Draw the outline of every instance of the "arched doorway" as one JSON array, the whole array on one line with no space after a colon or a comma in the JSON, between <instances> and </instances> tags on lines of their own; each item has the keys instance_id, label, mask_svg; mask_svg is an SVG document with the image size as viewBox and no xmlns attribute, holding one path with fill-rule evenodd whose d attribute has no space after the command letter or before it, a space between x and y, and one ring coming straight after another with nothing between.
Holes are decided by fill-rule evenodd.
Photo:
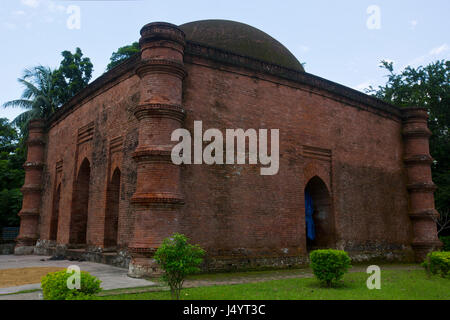
<instances>
[{"instance_id":1,"label":"arched doorway","mask_svg":"<svg viewBox=\"0 0 450 320\"><path fill-rule=\"evenodd\" d=\"M59 184L54 195L53 199L53 203L52 214L50 224L50 231L49 240L57 240L58 222L59 213L60 195L61 184Z\"/></svg>"},{"instance_id":2,"label":"arched doorway","mask_svg":"<svg viewBox=\"0 0 450 320\"><path fill-rule=\"evenodd\" d=\"M305 219L307 246L308 251L321 248L335 248L335 242L334 219L331 203L331 198L327 187L323 180L317 176L315 176L308 182L305 188Z\"/></svg>"},{"instance_id":3,"label":"arched doorway","mask_svg":"<svg viewBox=\"0 0 450 320\"><path fill-rule=\"evenodd\" d=\"M116 168L107 189L107 202L105 216L104 241L104 247L111 247L117 245L118 229L119 208L120 196L120 180L121 174L120 170Z\"/></svg>"},{"instance_id":4,"label":"arched doorway","mask_svg":"<svg viewBox=\"0 0 450 320\"><path fill-rule=\"evenodd\" d=\"M86 244L87 222L88 218L89 200L90 169L90 164L88 160L84 159L80 167L74 187L72 199L72 206L70 230L70 244Z\"/></svg>"}]
</instances>

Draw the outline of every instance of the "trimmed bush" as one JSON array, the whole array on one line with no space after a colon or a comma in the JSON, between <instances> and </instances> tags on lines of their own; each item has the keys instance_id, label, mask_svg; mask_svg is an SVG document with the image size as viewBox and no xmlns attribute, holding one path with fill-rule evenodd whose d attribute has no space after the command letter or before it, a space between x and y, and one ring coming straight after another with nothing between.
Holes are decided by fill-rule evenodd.
<instances>
[{"instance_id":1,"label":"trimmed bush","mask_svg":"<svg viewBox=\"0 0 450 320\"><path fill-rule=\"evenodd\" d=\"M438 238L442 241L443 245L442 251L450 251L450 236L442 236Z\"/></svg>"},{"instance_id":2,"label":"trimmed bush","mask_svg":"<svg viewBox=\"0 0 450 320\"><path fill-rule=\"evenodd\" d=\"M436 251L428 253L426 260L421 265L426 269L427 273L440 274L443 278L450 276L450 251Z\"/></svg>"},{"instance_id":3,"label":"trimmed bush","mask_svg":"<svg viewBox=\"0 0 450 320\"><path fill-rule=\"evenodd\" d=\"M315 250L310 253L310 265L312 269L314 274L320 281L325 283L329 287L331 287L333 281L336 281L342 278L342 277L348 270L351 266L351 259L345 251L341 250L327 249L321 250Z\"/></svg>"},{"instance_id":4,"label":"trimmed bush","mask_svg":"<svg viewBox=\"0 0 450 320\"><path fill-rule=\"evenodd\" d=\"M175 233L172 237L166 238L156 252L154 257L157 262L165 272L163 276L163 280L168 283L171 291L172 299L176 299L179 300L183 283L187 275L200 271L199 266L202 262L205 251L197 245L192 245L188 243L187 237L182 234Z\"/></svg>"},{"instance_id":5,"label":"trimmed bush","mask_svg":"<svg viewBox=\"0 0 450 320\"><path fill-rule=\"evenodd\" d=\"M66 270L60 271L49 273L41 279L41 286L43 290L43 295L45 300L88 300L93 298L93 295L101 291L100 285L101 281L87 272L81 270L80 277L80 289L68 289L67 280L74 274L66 272Z\"/></svg>"}]
</instances>

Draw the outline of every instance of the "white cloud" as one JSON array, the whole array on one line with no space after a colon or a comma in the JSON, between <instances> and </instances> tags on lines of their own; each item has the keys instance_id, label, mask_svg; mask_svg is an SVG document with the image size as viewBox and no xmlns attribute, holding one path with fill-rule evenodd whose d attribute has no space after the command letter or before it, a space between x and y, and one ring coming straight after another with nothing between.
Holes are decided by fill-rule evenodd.
<instances>
[{"instance_id":1,"label":"white cloud","mask_svg":"<svg viewBox=\"0 0 450 320\"><path fill-rule=\"evenodd\" d=\"M22 4L29 7L35 8L39 6L39 4L40 0L21 0Z\"/></svg>"},{"instance_id":2,"label":"white cloud","mask_svg":"<svg viewBox=\"0 0 450 320\"><path fill-rule=\"evenodd\" d=\"M25 11L21 10L16 10L18 11L14 11L13 14L13 15L17 16L21 16L25 15Z\"/></svg>"},{"instance_id":3,"label":"white cloud","mask_svg":"<svg viewBox=\"0 0 450 320\"><path fill-rule=\"evenodd\" d=\"M3 24L3 28L4 27L9 30L12 30L16 29L16 25L12 23L8 22L3 22L2 26Z\"/></svg>"},{"instance_id":4,"label":"white cloud","mask_svg":"<svg viewBox=\"0 0 450 320\"><path fill-rule=\"evenodd\" d=\"M433 56L438 55L448 50L449 48L448 44L445 43L438 47L436 47L434 48L429 51L429 55Z\"/></svg>"},{"instance_id":5,"label":"white cloud","mask_svg":"<svg viewBox=\"0 0 450 320\"><path fill-rule=\"evenodd\" d=\"M410 23L410 27L413 31L415 29L418 23L418 21L416 20L411 20Z\"/></svg>"},{"instance_id":6,"label":"white cloud","mask_svg":"<svg viewBox=\"0 0 450 320\"><path fill-rule=\"evenodd\" d=\"M48 1L47 6L48 10L52 12L65 12L66 9L65 6L61 5L62 4L57 4L52 1Z\"/></svg>"},{"instance_id":7,"label":"white cloud","mask_svg":"<svg viewBox=\"0 0 450 320\"><path fill-rule=\"evenodd\" d=\"M13 11L11 14L13 18L17 20L17 27L24 27L30 29L33 23L46 23L51 24L56 22L60 23L61 17L66 15L66 6L57 1L49 0L20 0L23 5L29 7L26 9ZM11 25L7 28L11 29ZM19 24L19 19L21 20Z\"/></svg>"},{"instance_id":8,"label":"white cloud","mask_svg":"<svg viewBox=\"0 0 450 320\"><path fill-rule=\"evenodd\" d=\"M44 22L48 23L52 23L54 20L54 18L50 16L46 16L43 18Z\"/></svg>"},{"instance_id":9,"label":"white cloud","mask_svg":"<svg viewBox=\"0 0 450 320\"><path fill-rule=\"evenodd\" d=\"M305 45L301 45L297 48L302 52L306 52L310 51L310 47Z\"/></svg>"},{"instance_id":10,"label":"white cloud","mask_svg":"<svg viewBox=\"0 0 450 320\"><path fill-rule=\"evenodd\" d=\"M445 43L437 47L431 49L428 53L421 56L415 58L407 64L402 67L401 69L403 69L407 67L408 66L416 66L427 62L428 60L433 59L439 58L437 59L444 58L443 54L447 52L450 48L448 44L446 43Z\"/></svg>"},{"instance_id":11,"label":"white cloud","mask_svg":"<svg viewBox=\"0 0 450 320\"><path fill-rule=\"evenodd\" d=\"M364 92L364 89L367 89L371 84L371 82L370 81L366 81L364 82L363 82L353 87L355 89L359 91Z\"/></svg>"}]
</instances>

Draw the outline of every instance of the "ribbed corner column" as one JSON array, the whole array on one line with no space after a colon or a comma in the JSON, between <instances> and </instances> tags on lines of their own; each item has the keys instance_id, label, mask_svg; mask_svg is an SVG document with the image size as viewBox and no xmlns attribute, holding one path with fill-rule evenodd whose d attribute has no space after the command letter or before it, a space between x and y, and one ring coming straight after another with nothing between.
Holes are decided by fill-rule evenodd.
<instances>
[{"instance_id":1,"label":"ribbed corner column","mask_svg":"<svg viewBox=\"0 0 450 320\"><path fill-rule=\"evenodd\" d=\"M185 35L177 26L171 24L158 22L145 25L141 30L140 46L141 50L141 61L135 71L140 78L140 101L133 113L139 121L139 132L138 145L134 152L133 157L137 164L137 175L136 190L131 200L135 211L134 237L129 246L129 251L132 257L129 267L129 275L133 277L152 276L159 274L158 267L152 258L153 254L165 238L178 231L179 211L184 202L180 182L180 167L171 162L171 150L175 143L171 141L171 133L182 126L185 114L182 104L182 81L186 74L183 62Z\"/></svg>"},{"instance_id":2,"label":"ribbed corner column","mask_svg":"<svg viewBox=\"0 0 450 320\"><path fill-rule=\"evenodd\" d=\"M27 144L28 148L27 155L27 160L23 166L25 170L25 180L21 191L23 195L22 208L18 214L20 217L20 230L15 249L15 254L29 254L33 253L36 242L39 237L39 219L42 191L42 176L44 165L45 141L45 124L44 120L33 120L29 122L28 129L29 130Z\"/></svg>"},{"instance_id":3,"label":"ribbed corner column","mask_svg":"<svg viewBox=\"0 0 450 320\"><path fill-rule=\"evenodd\" d=\"M413 228L413 237L412 246L415 252L417 261L422 261L428 252L439 247L443 244L439 241L437 234L437 228L434 219L440 215L436 210L434 204L434 193L436 187L432 180L431 169L431 164L433 160L429 153L429 138L432 132L428 129L427 122L428 116L426 108L419 108L415 107L402 109L403 117L404 160L404 162L407 172L408 183L407 187L410 199L409 206L409 216L412 222Z\"/></svg>"}]
</instances>

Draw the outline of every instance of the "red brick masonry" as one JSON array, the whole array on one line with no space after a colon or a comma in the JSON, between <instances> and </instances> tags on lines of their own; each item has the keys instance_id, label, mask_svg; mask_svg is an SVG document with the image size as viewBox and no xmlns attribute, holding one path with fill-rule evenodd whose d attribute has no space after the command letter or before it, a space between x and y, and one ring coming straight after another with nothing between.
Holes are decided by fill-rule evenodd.
<instances>
[{"instance_id":1,"label":"red brick masonry","mask_svg":"<svg viewBox=\"0 0 450 320\"><path fill-rule=\"evenodd\" d=\"M20 233L15 253L28 253L37 240L68 247L82 247L88 250L122 250L131 255L130 275L137 276L158 270L150 257L164 238L175 232L184 233L207 250L205 268L214 269L266 266L288 266L303 263L309 249L320 247L333 247L348 250L357 261L377 258L409 260L415 250L418 260L432 248L440 245L431 215L435 215L433 192L435 188L431 180L426 111L419 108L399 109L359 92L304 72L296 71L185 40L184 32L173 24L152 22L141 29L141 53L98 78L69 102L47 122L35 121L31 123L25 181ZM216 128L224 132L226 128L280 129L280 163L278 175L260 176L260 165L173 165L169 156L174 143L169 138L174 129L183 127L192 132L194 120L202 120L204 128ZM304 188L311 192L316 208L317 241L312 243L306 242L304 212Z\"/></svg>"}]
</instances>

